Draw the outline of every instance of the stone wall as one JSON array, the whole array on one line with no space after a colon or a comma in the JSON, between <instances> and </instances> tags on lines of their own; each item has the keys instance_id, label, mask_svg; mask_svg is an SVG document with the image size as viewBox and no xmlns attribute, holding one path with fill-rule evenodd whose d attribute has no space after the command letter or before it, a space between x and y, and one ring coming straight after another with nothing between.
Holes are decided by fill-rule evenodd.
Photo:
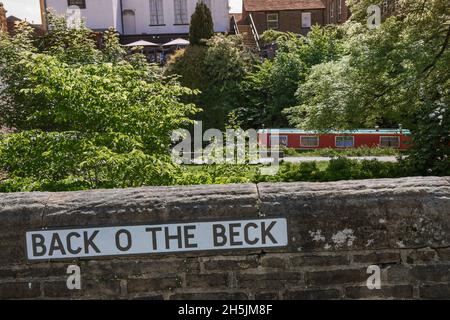
<instances>
[{"instance_id":1,"label":"stone wall","mask_svg":"<svg viewBox=\"0 0 450 320\"><path fill-rule=\"evenodd\" d=\"M0 194L0 298L45 298L204 299L279 299L440 298L450 298L450 179L429 177L326 183L308 183L144 188L64 193L32 193ZM25 231L43 228L126 225L219 219L225 219L287 217L289 243L287 247L274 249L150 255L55 262L28 262L25 253ZM66 286L67 266L75 264L81 268L82 290L68 290ZM381 290L369 290L366 285L368 265L378 265L381 269Z\"/></svg>"}]
</instances>

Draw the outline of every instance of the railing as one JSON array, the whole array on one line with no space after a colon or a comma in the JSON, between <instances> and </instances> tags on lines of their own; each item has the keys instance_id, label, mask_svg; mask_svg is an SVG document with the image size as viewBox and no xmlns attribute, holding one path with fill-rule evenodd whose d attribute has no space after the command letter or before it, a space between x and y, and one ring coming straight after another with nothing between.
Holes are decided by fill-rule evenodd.
<instances>
[{"instance_id":1,"label":"railing","mask_svg":"<svg viewBox=\"0 0 450 320\"><path fill-rule=\"evenodd\" d=\"M237 23L236 19L234 15L232 15L232 24L234 31L235 35L239 35L240 33Z\"/></svg>"},{"instance_id":2,"label":"railing","mask_svg":"<svg viewBox=\"0 0 450 320\"><path fill-rule=\"evenodd\" d=\"M253 19L252 14L249 14L250 24L251 30L256 43L257 49L259 52L261 50L260 45L260 38L255 24Z\"/></svg>"}]
</instances>

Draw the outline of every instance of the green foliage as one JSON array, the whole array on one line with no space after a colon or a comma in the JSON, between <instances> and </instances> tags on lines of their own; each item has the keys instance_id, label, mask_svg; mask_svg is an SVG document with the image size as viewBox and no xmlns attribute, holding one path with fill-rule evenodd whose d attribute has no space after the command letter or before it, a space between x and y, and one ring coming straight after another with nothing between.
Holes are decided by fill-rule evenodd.
<instances>
[{"instance_id":1,"label":"green foliage","mask_svg":"<svg viewBox=\"0 0 450 320\"><path fill-rule=\"evenodd\" d=\"M177 50L174 55L171 56L166 67L166 74L179 76L179 80L182 85L194 89L204 89L207 84L204 79L207 75L206 65L204 63L208 48L205 46L199 46L189 46L186 48Z\"/></svg>"},{"instance_id":2,"label":"green foliage","mask_svg":"<svg viewBox=\"0 0 450 320\"><path fill-rule=\"evenodd\" d=\"M177 184L182 185L212 184L248 183L252 182L258 168L245 165L219 164L221 165L213 165L191 166L185 167L182 172L177 181Z\"/></svg>"},{"instance_id":3,"label":"green foliage","mask_svg":"<svg viewBox=\"0 0 450 320\"><path fill-rule=\"evenodd\" d=\"M398 163L380 162L376 160L367 160L359 161L341 157L332 159L330 162L323 162L281 163L279 172L274 176L261 176L260 171L261 165L239 165L241 166L222 164L224 165L212 165L192 166L184 167L182 174L178 180L177 184L187 185L192 184L214 184L239 183L284 182L327 182L345 180L388 178L394 178L407 176L411 173L407 171L402 163Z\"/></svg>"},{"instance_id":4,"label":"green foliage","mask_svg":"<svg viewBox=\"0 0 450 320\"><path fill-rule=\"evenodd\" d=\"M370 147L360 147L356 148L347 148L343 149L327 148L312 150L299 150L287 148L283 150L284 154L288 156L311 157L354 157L377 156L398 156L400 153L398 149L392 148Z\"/></svg>"},{"instance_id":5,"label":"green foliage","mask_svg":"<svg viewBox=\"0 0 450 320\"><path fill-rule=\"evenodd\" d=\"M355 22L349 23L342 28L346 31L342 58L315 66L298 89L298 105L286 110L291 124L299 127L323 130L336 129L353 129L378 125L382 127L397 127L399 123L413 132L414 146L409 158L412 166L421 174L449 174L447 160L450 155L448 145L448 131L450 79L450 24L449 19L450 7L447 0L432 0L428 1L405 0L399 1L396 14L386 19L378 29L370 30L366 27L364 15L367 1L351 1ZM435 114L439 111L441 119L429 120L429 114Z\"/></svg>"},{"instance_id":6,"label":"green foliage","mask_svg":"<svg viewBox=\"0 0 450 320\"><path fill-rule=\"evenodd\" d=\"M424 105L416 117L417 129L413 138L412 146L405 164L414 172L429 175L450 175L450 104L449 95L447 91L446 98L446 102L436 103L429 102Z\"/></svg>"},{"instance_id":7,"label":"green foliage","mask_svg":"<svg viewBox=\"0 0 450 320\"><path fill-rule=\"evenodd\" d=\"M181 98L193 93L190 89L183 87L173 79L164 77L151 66L143 62L140 55L125 58L114 31L110 30L105 35L104 48L100 50L92 46L91 42L80 36L85 30L67 29L61 21L57 20L48 38L50 46L39 49L32 46L30 41L18 42L24 35L19 33L17 37L0 39L0 79L6 86L1 92L0 124L18 129L19 133L10 134L0 140L0 171L6 171L9 177L0 183L0 189L5 191L28 190L70 190L92 188L105 188L147 185L161 185L174 183L178 170L172 163L169 154L171 131L192 124L191 118L198 110L194 105L181 102ZM75 39L68 40L72 31Z\"/></svg>"},{"instance_id":8,"label":"green foliage","mask_svg":"<svg viewBox=\"0 0 450 320\"><path fill-rule=\"evenodd\" d=\"M278 42L280 40L284 40L284 41L291 37L296 37L296 35L291 33L287 33L271 29L267 30L261 35L260 40L263 45L267 45Z\"/></svg>"},{"instance_id":9,"label":"green foliage","mask_svg":"<svg viewBox=\"0 0 450 320\"><path fill-rule=\"evenodd\" d=\"M196 6L195 12L193 14L191 18L189 34L189 40L192 45L199 45L204 44L204 41L210 39L214 34L214 30L213 21L210 9L208 7L203 1L199 1Z\"/></svg>"},{"instance_id":10,"label":"green foliage","mask_svg":"<svg viewBox=\"0 0 450 320\"><path fill-rule=\"evenodd\" d=\"M140 143L131 136L118 133L99 134L101 133L61 132L26 131L9 135L0 142L0 165L10 173L8 178L0 183L0 192L45 190L50 191L67 191L99 188L134 187L145 185L162 185L174 183L174 177L178 169L170 163L170 157L166 155L152 154L145 153Z\"/></svg>"},{"instance_id":11,"label":"green foliage","mask_svg":"<svg viewBox=\"0 0 450 320\"><path fill-rule=\"evenodd\" d=\"M223 129L227 121L229 113L241 103L240 84L245 75L251 70L254 58L251 53L245 50L240 37L218 35L211 38L206 44L206 46L190 46L184 50L178 51L169 62L166 71L167 75L178 75L181 84L192 89L197 89L202 92L189 100L203 109L203 113L199 114L198 119L204 121L204 128L214 128Z\"/></svg>"},{"instance_id":12,"label":"green foliage","mask_svg":"<svg viewBox=\"0 0 450 320\"><path fill-rule=\"evenodd\" d=\"M281 181L286 181L290 182L299 181L326 182L332 181L366 179L391 178L406 176L409 174L400 163L380 162L376 160L352 160L347 158L339 157L331 160L326 168L321 170L318 166L316 162L308 162L297 164L284 164L281 169L278 175Z\"/></svg>"},{"instance_id":13,"label":"green foliage","mask_svg":"<svg viewBox=\"0 0 450 320\"><path fill-rule=\"evenodd\" d=\"M51 10L47 12L48 29L51 31L43 37L39 46L40 50L44 53L55 57L59 60L70 64L93 63L102 59L101 52L96 47L95 36L92 35L92 31L83 24L81 24L79 28L69 28L65 18L57 15Z\"/></svg>"},{"instance_id":14,"label":"green foliage","mask_svg":"<svg viewBox=\"0 0 450 320\"><path fill-rule=\"evenodd\" d=\"M260 127L264 125L268 127L288 127L288 120L282 112L285 108L294 107L297 103L296 92L300 83L302 83L310 71L311 67L322 62L336 59L340 56L342 35L338 28L332 26L322 27L314 26L307 37L298 37L290 33L284 34L266 35L266 37L276 36L278 47L277 56L272 60L265 60L262 64L258 65L255 71L247 75L242 84L242 88L247 100L246 106L240 109L241 118L246 127Z\"/></svg>"}]
</instances>

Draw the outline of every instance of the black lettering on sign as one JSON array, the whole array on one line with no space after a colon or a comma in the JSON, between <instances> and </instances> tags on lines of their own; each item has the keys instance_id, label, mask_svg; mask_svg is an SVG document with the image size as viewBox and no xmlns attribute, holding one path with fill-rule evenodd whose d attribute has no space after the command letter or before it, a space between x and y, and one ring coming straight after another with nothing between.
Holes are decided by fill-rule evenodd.
<instances>
[{"instance_id":1,"label":"black lettering on sign","mask_svg":"<svg viewBox=\"0 0 450 320\"><path fill-rule=\"evenodd\" d=\"M53 233L52 239L50 244L49 255L50 256L52 256L56 250L60 251L63 256L64 254L65 256L66 252L63 245L58 233Z\"/></svg>"},{"instance_id":2,"label":"black lettering on sign","mask_svg":"<svg viewBox=\"0 0 450 320\"><path fill-rule=\"evenodd\" d=\"M199 246L195 243L191 243L190 240L195 238L195 235L190 233L191 230L195 230L196 228L195 224L190 226L184 226L184 232L185 248L196 248Z\"/></svg>"},{"instance_id":3,"label":"black lettering on sign","mask_svg":"<svg viewBox=\"0 0 450 320\"><path fill-rule=\"evenodd\" d=\"M223 225L219 224L214 224L213 227L213 239L214 247L221 247L226 245L227 241L227 239L225 235L226 231L225 227ZM221 239L219 242L219 238Z\"/></svg>"},{"instance_id":4,"label":"black lettering on sign","mask_svg":"<svg viewBox=\"0 0 450 320\"><path fill-rule=\"evenodd\" d=\"M162 228L160 227L154 227L152 228L146 228L145 230L146 232L150 232L152 237L152 244L153 250L155 250L156 251L158 247L157 246L157 236L156 232L162 231Z\"/></svg>"},{"instance_id":5,"label":"black lettering on sign","mask_svg":"<svg viewBox=\"0 0 450 320\"><path fill-rule=\"evenodd\" d=\"M34 234L31 236L32 242L33 256L40 257L45 255L47 251L47 249L44 243L45 241L45 239L43 235L38 234Z\"/></svg>"},{"instance_id":6,"label":"black lettering on sign","mask_svg":"<svg viewBox=\"0 0 450 320\"><path fill-rule=\"evenodd\" d=\"M249 237L249 230L250 228L257 229L258 227L258 225L254 223L247 223L245 227L244 228L244 232L245 242L250 245L254 245L258 243L259 239L260 238L255 237L252 241Z\"/></svg>"},{"instance_id":7,"label":"black lettering on sign","mask_svg":"<svg viewBox=\"0 0 450 320\"><path fill-rule=\"evenodd\" d=\"M67 251L71 254L79 254L82 250L81 246L75 249L72 246L72 238L79 238L82 236L77 232L72 232L68 234L66 238L67 246Z\"/></svg>"},{"instance_id":8,"label":"black lettering on sign","mask_svg":"<svg viewBox=\"0 0 450 320\"><path fill-rule=\"evenodd\" d=\"M178 248L182 248L182 228L181 226L177 226L177 231L175 235L170 235L169 232L169 227L165 227L165 237L166 249L170 249L170 240L177 240Z\"/></svg>"},{"instance_id":9,"label":"black lettering on sign","mask_svg":"<svg viewBox=\"0 0 450 320\"><path fill-rule=\"evenodd\" d=\"M132 244L132 238L131 234L128 230L124 229L119 229L121 230L117 231L115 238L116 243L116 247L121 251L127 251L131 248ZM125 235L126 241L126 245L122 246L121 243L121 238L123 239L125 237L120 237L122 236L120 235Z\"/></svg>"},{"instance_id":10,"label":"black lettering on sign","mask_svg":"<svg viewBox=\"0 0 450 320\"><path fill-rule=\"evenodd\" d=\"M84 239L85 253L88 254L90 253L89 248L90 246L96 253L100 253L100 251L94 242L94 238L96 237L99 232L99 230L95 230L92 234L92 235L88 237L88 232L86 231L84 231Z\"/></svg>"},{"instance_id":11,"label":"black lettering on sign","mask_svg":"<svg viewBox=\"0 0 450 320\"><path fill-rule=\"evenodd\" d=\"M288 245L287 222L286 218L272 218L270 219L247 219L223 221L211 221L183 223L175 223L123 226L89 227L69 229L45 229L34 231L29 231L25 234L27 256L29 260L47 260L70 259L138 254L171 253L192 251L227 250L282 247Z\"/></svg>"},{"instance_id":12,"label":"black lettering on sign","mask_svg":"<svg viewBox=\"0 0 450 320\"><path fill-rule=\"evenodd\" d=\"M262 227L261 238L262 236L262 243L264 244L268 243L267 242L266 238L270 238L270 239L273 244L277 244L278 243L271 233L270 234L271 229L275 226L276 222L277 221L272 221L268 227L269 228L264 227L266 226L265 222L263 222L261 223Z\"/></svg>"},{"instance_id":13,"label":"black lettering on sign","mask_svg":"<svg viewBox=\"0 0 450 320\"><path fill-rule=\"evenodd\" d=\"M241 227L241 223L231 223L230 225L229 223L230 237L230 245L232 246L236 246L243 245L243 243L244 242L235 240L236 237L239 237L240 233L239 231L236 231L236 229Z\"/></svg>"}]
</instances>

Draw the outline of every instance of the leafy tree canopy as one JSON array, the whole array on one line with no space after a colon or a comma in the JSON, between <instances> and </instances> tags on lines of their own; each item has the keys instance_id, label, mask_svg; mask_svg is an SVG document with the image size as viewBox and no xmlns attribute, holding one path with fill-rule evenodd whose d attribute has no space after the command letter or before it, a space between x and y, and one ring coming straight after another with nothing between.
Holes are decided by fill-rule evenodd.
<instances>
[{"instance_id":1,"label":"leafy tree canopy","mask_svg":"<svg viewBox=\"0 0 450 320\"><path fill-rule=\"evenodd\" d=\"M203 42L211 38L214 34L214 29L212 15L210 10L206 4L202 1L199 1L196 6L195 12L193 14L191 18L189 34L189 40L192 45L200 45L205 43Z\"/></svg>"},{"instance_id":2,"label":"leafy tree canopy","mask_svg":"<svg viewBox=\"0 0 450 320\"><path fill-rule=\"evenodd\" d=\"M191 100L204 110L198 117L199 120L203 120L205 128L214 128L223 129L228 118L228 114L234 109L241 104L241 95L240 84L246 74L251 71L255 62L255 57L248 51L244 48L241 37L237 36L230 36L216 35L206 42L206 46L190 46L184 50L179 50L172 58L169 62L167 68L167 74L172 75L178 75L181 84L190 88L200 90L200 94Z\"/></svg>"},{"instance_id":3,"label":"leafy tree canopy","mask_svg":"<svg viewBox=\"0 0 450 320\"><path fill-rule=\"evenodd\" d=\"M51 32L38 47L33 45L30 28L21 24L16 36L11 38L3 36L0 40L0 78L5 86L1 90L0 124L15 128L20 132L8 135L0 140L0 168L7 172L10 179L2 183L0 188L8 190L34 189L57 190L88 188L137 186L145 184L168 184L174 181L177 170L171 163L169 155L170 137L172 131L191 123L190 119L198 110L194 105L182 103L180 98L193 93L190 89L183 87L173 79L162 76L158 69L146 63L141 55L126 57L113 29L104 34L102 49L97 49L86 28L68 29L62 19L50 15Z\"/></svg>"},{"instance_id":4,"label":"leafy tree canopy","mask_svg":"<svg viewBox=\"0 0 450 320\"><path fill-rule=\"evenodd\" d=\"M288 127L287 118L281 112L286 108L294 106L298 103L295 94L300 83L302 83L314 65L339 58L342 50L341 40L343 36L341 30L333 26L323 27L314 26L307 37L298 37L292 33L276 34L276 39L278 48L277 54L273 60L265 60L262 64L258 65L255 71L247 75L242 84L242 88L247 101L244 107L240 109L241 119L246 126L253 127Z\"/></svg>"},{"instance_id":5,"label":"leafy tree canopy","mask_svg":"<svg viewBox=\"0 0 450 320\"><path fill-rule=\"evenodd\" d=\"M298 127L320 129L351 129L379 125L385 127L396 127L400 124L413 130L414 138L413 157L409 158L417 165L422 162L416 170L421 173L449 173L449 130L450 52L449 48L450 36L450 3L445 0L418 1L414 0L399 0L396 13L389 17L376 29L368 29L365 22L361 22L368 1L352 2L355 18L342 28L346 31L342 58L312 67L311 72L299 86L297 93L299 104L287 110L290 123Z\"/></svg>"}]
</instances>

